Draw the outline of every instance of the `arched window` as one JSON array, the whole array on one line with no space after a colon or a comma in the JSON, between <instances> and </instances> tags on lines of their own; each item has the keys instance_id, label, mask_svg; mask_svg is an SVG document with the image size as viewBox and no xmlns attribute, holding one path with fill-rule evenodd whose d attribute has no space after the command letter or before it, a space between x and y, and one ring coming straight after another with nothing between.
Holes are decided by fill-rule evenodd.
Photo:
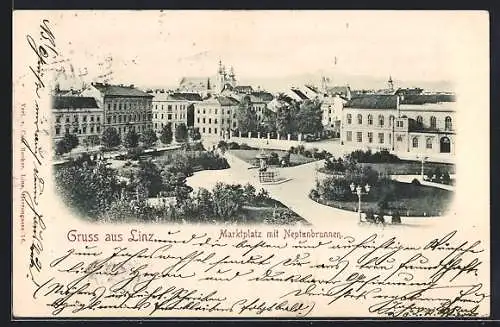
<instances>
[{"instance_id":1,"label":"arched window","mask_svg":"<svg viewBox=\"0 0 500 327\"><path fill-rule=\"evenodd\" d=\"M347 114L347 123L350 124L352 123L352 115L351 114Z\"/></svg>"},{"instance_id":2,"label":"arched window","mask_svg":"<svg viewBox=\"0 0 500 327\"><path fill-rule=\"evenodd\" d=\"M394 115L390 115L389 120L389 126L393 126L395 118L395 117Z\"/></svg>"},{"instance_id":3,"label":"arched window","mask_svg":"<svg viewBox=\"0 0 500 327\"><path fill-rule=\"evenodd\" d=\"M426 148L428 149L432 149L432 137L431 139L430 137L426 139Z\"/></svg>"},{"instance_id":4,"label":"arched window","mask_svg":"<svg viewBox=\"0 0 500 327\"><path fill-rule=\"evenodd\" d=\"M430 119L430 126L432 129L436 129L436 118L435 116L431 116Z\"/></svg>"},{"instance_id":5,"label":"arched window","mask_svg":"<svg viewBox=\"0 0 500 327\"><path fill-rule=\"evenodd\" d=\"M384 126L384 117L383 115L379 115L378 119L379 125L380 126Z\"/></svg>"},{"instance_id":6,"label":"arched window","mask_svg":"<svg viewBox=\"0 0 500 327\"><path fill-rule=\"evenodd\" d=\"M368 125L373 125L373 117L370 113L368 116Z\"/></svg>"},{"instance_id":7,"label":"arched window","mask_svg":"<svg viewBox=\"0 0 500 327\"><path fill-rule=\"evenodd\" d=\"M448 115L445 119L445 130L452 130L452 118L449 116Z\"/></svg>"},{"instance_id":8,"label":"arched window","mask_svg":"<svg viewBox=\"0 0 500 327\"><path fill-rule=\"evenodd\" d=\"M450 153L451 148L450 144L450 140L448 137L444 137L440 139L440 152L443 153Z\"/></svg>"},{"instance_id":9,"label":"arched window","mask_svg":"<svg viewBox=\"0 0 500 327\"><path fill-rule=\"evenodd\" d=\"M362 115L360 114L358 114L357 117L358 124L362 124Z\"/></svg>"},{"instance_id":10,"label":"arched window","mask_svg":"<svg viewBox=\"0 0 500 327\"><path fill-rule=\"evenodd\" d=\"M412 144L413 148L418 148L419 144L418 137L414 137L412 140Z\"/></svg>"},{"instance_id":11,"label":"arched window","mask_svg":"<svg viewBox=\"0 0 500 327\"><path fill-rule=\"evenodd\" d=\"M416 119L418 124L421 125L423 124L423 120L422 116L418 115Z\"/></svg>"}]
</instances>

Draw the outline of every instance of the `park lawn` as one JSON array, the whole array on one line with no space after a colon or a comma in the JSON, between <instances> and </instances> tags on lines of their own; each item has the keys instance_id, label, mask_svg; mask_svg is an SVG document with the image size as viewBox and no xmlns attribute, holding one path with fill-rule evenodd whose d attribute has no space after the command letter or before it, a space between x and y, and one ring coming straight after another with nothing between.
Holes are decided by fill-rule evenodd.
<instances>
[{"instance_id":1,"label":"park lawn","mask_svg":"<svg viewBox=\"0 0 500 327\"><path fill-rule=\"evenodd\" d=\"M394 175L421 175L421 162L413 161L402 161L395 163L359 163L360 166L365 167L370 167L375 170L381 174ZM437 168L440 168L442 172L446 171L450 174L455 174L455 165L451 164L441 163L424 163L424 173L427 173L429 171L433 171ZM326 174L332 174L333 172L320 167L320 171Z\"/></svg>"},{"instance_id":2,"label":"park lawn","mask_svg":"<svg viewBox=\"0 0 500 327\"><path fill-rule=\"evenodd\" d=\"M449 206L453 200L454 192L438 188L408 183L394 182L396 186L395 192L396 200L388 202L388 209L385 210L385 214L391 214L397 211L403 216L414 217L437 216L441 216L446 213ZM316 201L322 204L350 211L358 211L358 201L345 201L325 200L321 199ZM370 209L377 213L379 212L377 200L363 201L362 198L361 211L365 212Z\"/></svg>"},{"instance_id":3,"label":"park lawn","mask_svg":"<svg viewBox=\"0 0 500 327\"><path fill-rule=\"evenodd\" d=\"M257 149L253 150L241 150L229 150L231 154L233 154L240 159L244 160L244 161L253 165L257 165L259 160L255 157L262 151ZM318 159L309 158L299 154L290 154L290 165L295 166L315 161ZM267 149L265 153L269 154L273 152L277 153L279 157L280 157L288 153L287 151L279 150L273 150Z\"/></svg>"}]
</instances>

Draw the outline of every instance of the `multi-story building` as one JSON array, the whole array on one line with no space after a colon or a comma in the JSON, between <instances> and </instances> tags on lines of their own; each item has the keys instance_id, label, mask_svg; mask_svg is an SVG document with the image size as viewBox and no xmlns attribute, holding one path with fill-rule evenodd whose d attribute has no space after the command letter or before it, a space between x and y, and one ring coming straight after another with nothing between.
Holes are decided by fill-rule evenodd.
<instances>
[{"instance_id":1,"label":"multi-story building","mask_svg":"<svg viewBox=\"0 0 500 327\"><path fill-rule=\"evenodd\" d=\"M172 94L165 92L158 92L153 93L154 97L152 100L153 109L152 110L153 116L152 120L154 132L160 133L163 127L169 123L170 123L174 130L178 124L185 124L187 127L187 114L190 101L178 94Z\"/></svg>"},{"instance_id":2,"label":"multi-story building","mask_svg":"<svg viewBox=\"0 0 500 327\"><path fill-rule=\"evenodd\" d=\"M103 128L114 127L120 134L124 134L130 130L134 130L139 133L153 128L152 119L152 101L153 95L147 93L137 89L132 85L128 86L122 85L114 85L98 83L92 83L89 87L82 91L82 96L90 96L95 98L98 105L103 111L104 117Z\"/></svg>"},{"instance_id":3,"label":"multi-story building","mask_svg":"<svg viewBox=\"0 0 500 327\"><path fill-rule=\"evenodd\" d=\"M52 96L52 130L53 140L57 141L63 138L66 133L76 135L81 143L89 136L100 136L102 131L103 115L103 110L97 105L96 101L93 97L71 96Z\"/></svg>"},{"instance_id":4,"label":"multi-story building","mask_svg":"<svg viewBox=\"0 0 500 327\"><path fill-rule=\"evenodd\" d=\"M226 137L230 131L238 128L236 116L236 112L239 107L239 101L231 97L220 96L218 97L209 98L194 104L194 127L199 129L201 135L203 136Z\"/></svg>"},{"instance_id":5,"label":"multi-story building","mask_svg":"<svg viewBox=\"0 0 500 327\"><path fill-rule=\"evenodd\" d=\"M453 127L454 113L454 97L437 95L416 95L409 97L394 95L385 95L377 94L357 97L347 102L342 112L341 137L342 144L361 149L370 149L377 150L384 149L399 152L408 152L417 154L424 153L444 153L455 154L455 135Z\"/></svg>"}]
</instances>

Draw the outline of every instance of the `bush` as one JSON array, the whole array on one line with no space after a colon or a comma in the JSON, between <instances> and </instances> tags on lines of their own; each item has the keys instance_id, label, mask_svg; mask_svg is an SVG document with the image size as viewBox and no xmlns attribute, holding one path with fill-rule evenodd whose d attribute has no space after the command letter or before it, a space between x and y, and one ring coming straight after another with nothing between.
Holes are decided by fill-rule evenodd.
<instances>
[{"instance_id":1,"label":"bush","mask_svg":"<svg viewBox=\"0 0 500 327\"><path fill-rule=\"evenodd\" d=\"M253 149L253 148L249 146L245 143L243 143L240 145L240 149L243 150L249 150Z\"/></svg>"},{"instance_id":2,"label":"bush","mask_svg":"<svg viewBox=\"0 0 500 327\"><path fill-rule=\"evenodd\" d=\"M312 156L312 155L311 151L307 150L304 150L301 154L308 158L311 158Z\"/></svg>"},{"instance_id":3,"label":"bush","mask_svg":"<svg viewBox=\"0 0 500 327\"><path fill-rule=\"evenodd\" d=\"M303 154L305 150L305 147L303 145L299 145L298 147L297 145L296 151L295 153L299 154Z\"/></svg>"},{"instance_id":4,"label":"bush","mask_svg":"<svg viewBox=\"0 0 500 327\"><path fill-rule=\"evenodd\" d=\"M269 160L269 164L272 165L278 165L280 164L279 155L275 152L271 152L270 155Z\"/></svg>"},{"instance_id":5,"label":"bush","mask_svg":"<svg viewBox=\"0 0 500 327\"><path fill-rule=\"evenodd\" d=\"M316 189L312 189L309 194L309 197L314 200L316 200L320 197L318 191Z\"/></svg>"},{"instance_id":6,"label":"bush","mask_svg":"<svg viewBox=\"0 0 500 327\"><path fill-rule=\"evenodd\" d=\"M228 148L231 149L240 149L240 145L238 143L234 142L230 142L228 145Z\"/></svg>"},{"instance_id":7,"label":"bush","mask_svg":"<svg viewBox=\"0 0 500 327\"><path fill-rule=\"evenodd\" d=\"M394 224L401 224L401 217L399 213L400 212L396 212L392 215L392 219L391 223Z\"/></svg>"},{"instance_id":8,"label":"bush","mask_svg":"<svg viewBox=\"0 0 500 327\"><path fill-rule=\"evenodd\" d=\"M287 151L290 153L295 154L296 152L296 148L292 146L291 146L289 150Z\"/></svg>"},{"instance_id":9,"label":"bush","mask_svg":"<svg viewBox=\"0 0 500 327\"><path fill-rule=\"evenodd\" d=\"M419 180L415 178L415 179L412 180L411 184L415 185L416 186L420 186L421 184Z\"/></svg>"},{"instance_id":10,"label":"bush","mask_svg":"<svg viewBox=\"0 0 500 327\"><path fill-rule=\"evenodd\" d=\"M372 209L368 209L366 212L365 219L369 222L373 223L375 222L375 218L374 213Z\"/></svg>"},{"instance_id":11,"label":"bush","mask_svg":"<svg viewBox=\"0 0 500 327\"><path fill-rule=\"evenodd\" d=\"M382 150L373 154L370 150L365 151L361 150L357 150L348 155L350 160L353 160L359 163L392 163L400 161L399 157L389 153L390 152L386 150Z\"/></svg>"}]
</instances>

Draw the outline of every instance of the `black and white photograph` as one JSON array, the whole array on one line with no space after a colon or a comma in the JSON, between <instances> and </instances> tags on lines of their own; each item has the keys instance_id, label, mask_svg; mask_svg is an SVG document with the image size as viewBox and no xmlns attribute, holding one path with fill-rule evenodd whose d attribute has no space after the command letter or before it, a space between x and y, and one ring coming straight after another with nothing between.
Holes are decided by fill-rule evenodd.
<instances>
[{"instance_id":1,"label":"black and white photograph","mask_svg":"<svg viewBox=\"0 0 500 327\"><path fill-rule=\"evenodd\" d=\"M14 12L13 87L13 316L24 319L102 318L107 319L281 318L286 319L398 319L415 318L478 319L490 316L489 51L489 13L473 11L203 10L27 10Z\"/></svg>"}]
</instances>

